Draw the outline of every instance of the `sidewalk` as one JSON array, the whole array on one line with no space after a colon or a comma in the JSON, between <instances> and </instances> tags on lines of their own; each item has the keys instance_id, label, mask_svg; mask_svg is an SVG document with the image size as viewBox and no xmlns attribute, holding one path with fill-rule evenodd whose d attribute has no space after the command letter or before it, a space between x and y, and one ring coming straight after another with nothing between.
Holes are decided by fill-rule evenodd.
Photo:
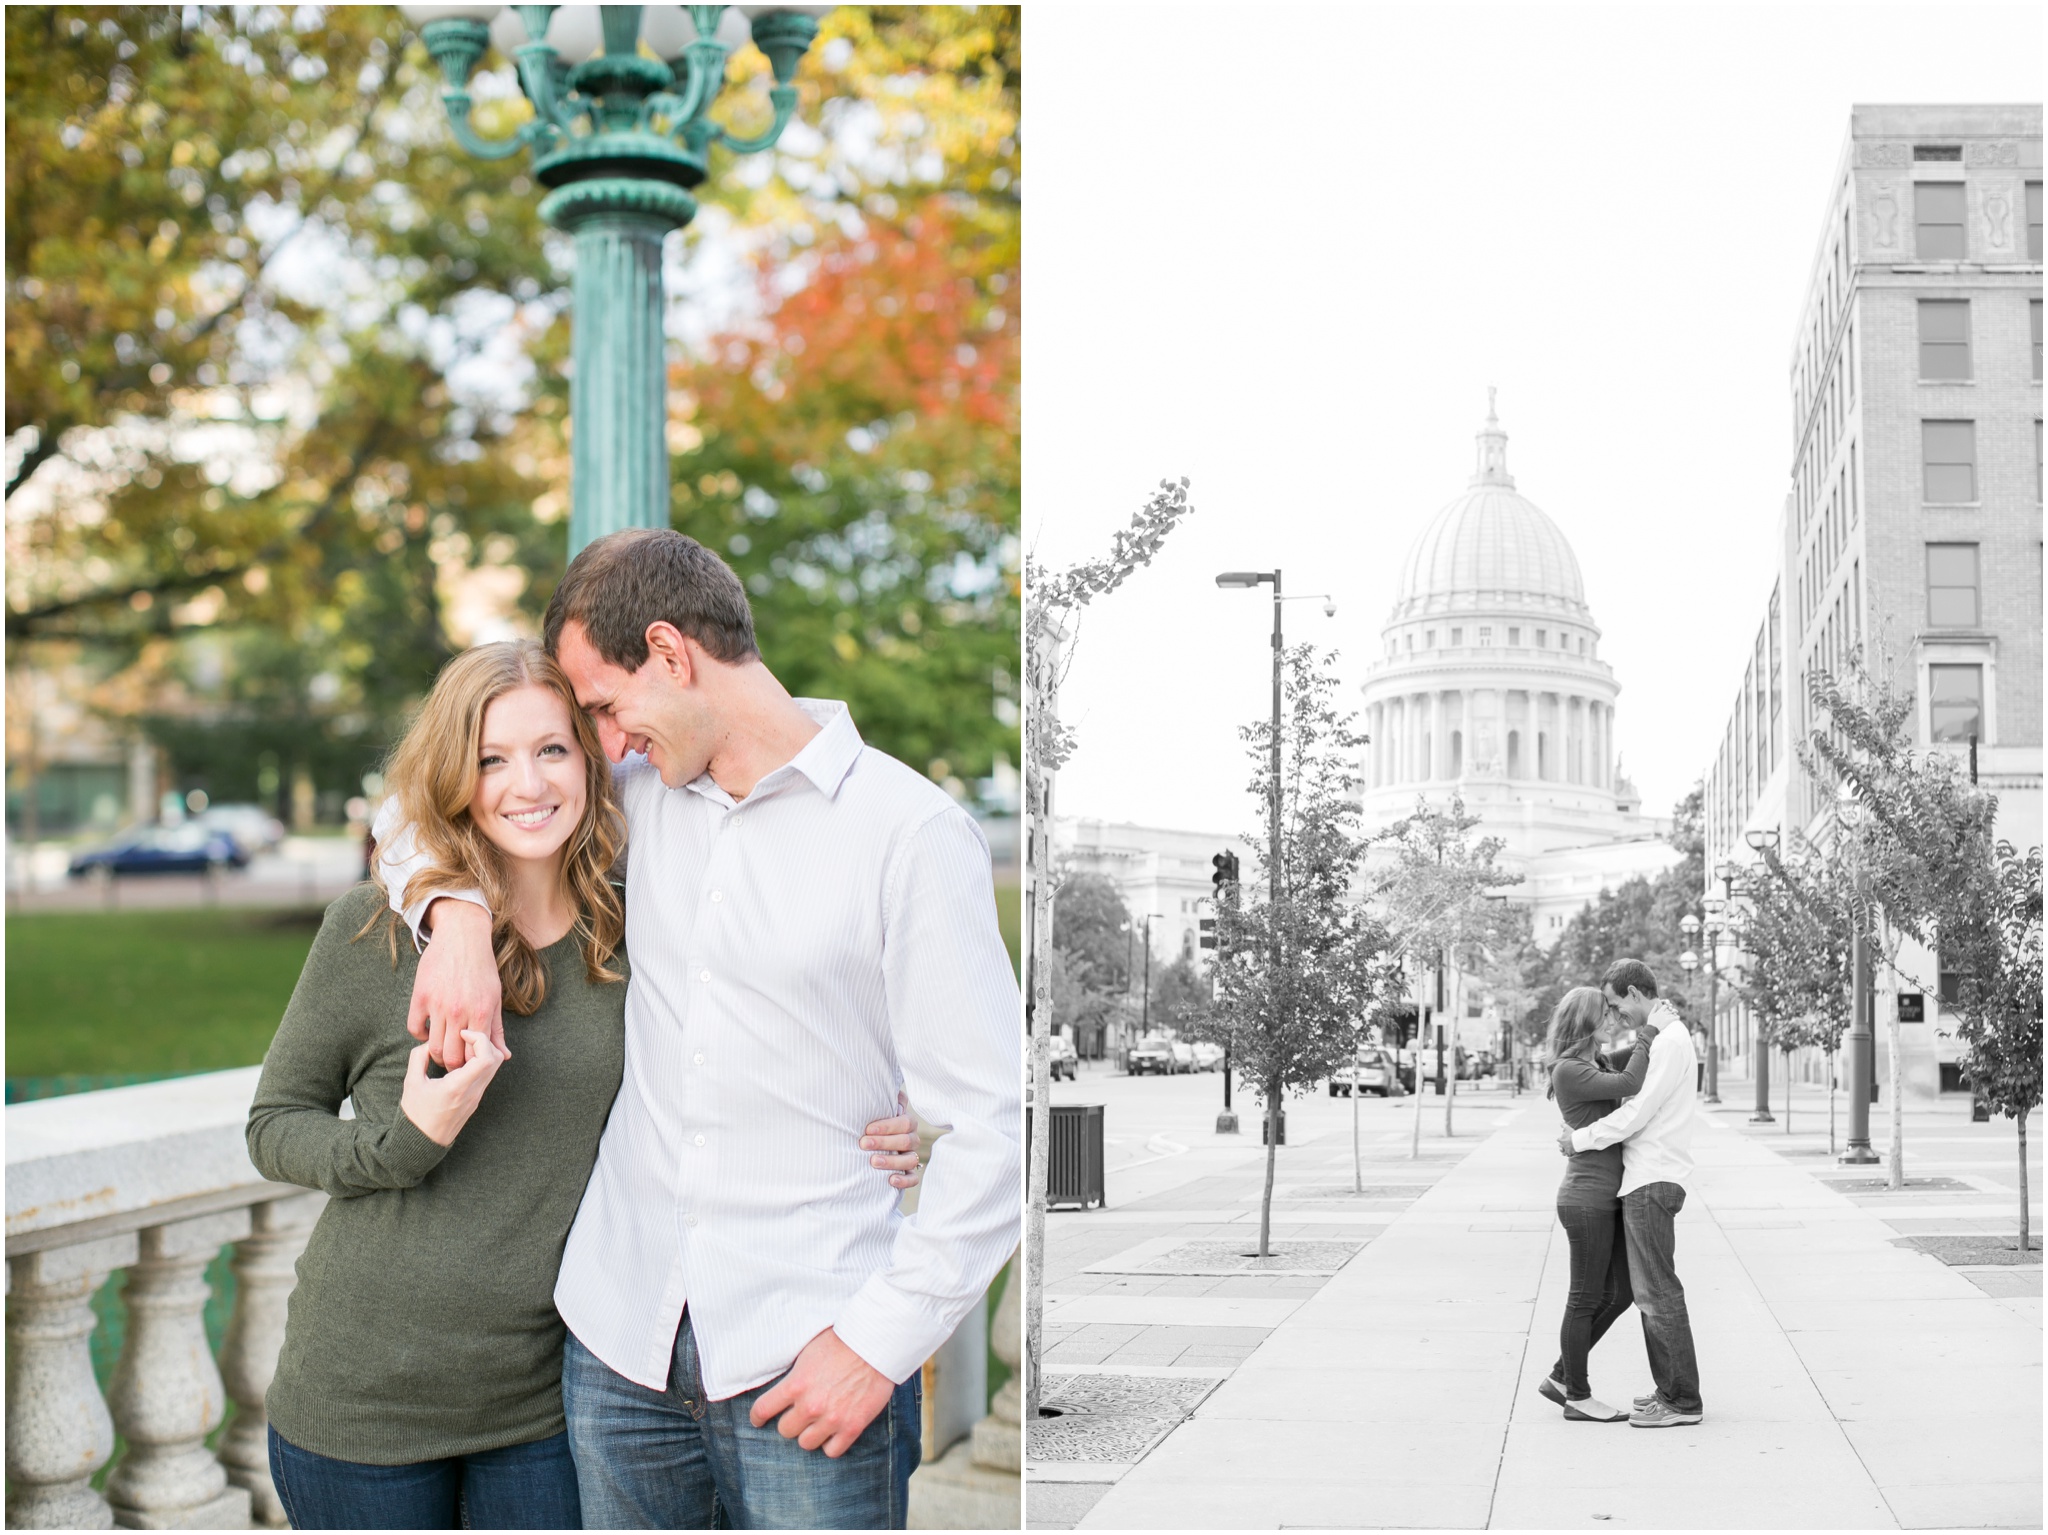
<instances>
[{"instance_id":1,"label":"sidewalk","mask_svg":"<svg viewBox=\"0 0 2048 1535\"><path fill-rule=\"evenodd\" d=\"M1700 1172L1679 1226L1678 1254L1702 1365L1703 1425L1650 1432L1619 1425L1569 1424L1533 1388L1554 1358L1569 1258L1551 1208L1557 1175L1553 1117L1537 1105L1508 1111L1495 1131L1321 1287L1294 1305L1194 1413L1088 1508L1079 1528L1386 1527L1828 1528L2041 1527L2040 1302L2003 1300L1898 1241L1895 1228L1716 1116L1704 1116L1694 1144ZM1650 1389L1639 1326L1631 1313L1594 1353L1594 1389L1612 1401Z\"/></svg>"}]
</instances>

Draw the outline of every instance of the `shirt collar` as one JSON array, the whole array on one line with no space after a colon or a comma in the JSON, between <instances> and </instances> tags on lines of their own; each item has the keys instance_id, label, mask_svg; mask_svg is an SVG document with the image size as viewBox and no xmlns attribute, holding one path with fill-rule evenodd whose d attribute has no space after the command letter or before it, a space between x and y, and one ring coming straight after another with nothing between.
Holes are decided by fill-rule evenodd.
<instances>
[{"instance_id":1,"label":"shirt collar","mask_svg":"<svg viewBox=\"0 0 2048 1535\"><path fill-rule=\"evenodd\" d=\"M780 789L792 775L801 775L829 799L833 799L864 747L845 702L795 697L793 701L820 729L789 762L764 775L747 797L749 803ZM707 771L686 787L722 804L736 805Z\"/></svg>"}]
</instances>

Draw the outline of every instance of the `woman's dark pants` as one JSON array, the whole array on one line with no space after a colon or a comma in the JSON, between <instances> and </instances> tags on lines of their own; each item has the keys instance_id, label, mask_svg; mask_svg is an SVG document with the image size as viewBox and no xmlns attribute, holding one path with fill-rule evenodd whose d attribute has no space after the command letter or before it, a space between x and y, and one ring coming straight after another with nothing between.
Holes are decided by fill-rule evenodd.
<instances>
[{"instance_id":1,"label":"woman's dark pants","mask_svg":"<svg viewBox=\"0 0 2048 1535\"><path fill-rule=\"evenodd\" d=\"M580 1529L582 1525L576 1474L565 1431L537 1441L452 1458L397 1465L377 1465L336 1460L301 1448L282 1438L273 1427L269 1431L269 1458L274 1483L292 1529Z\"/></svg>"},{"instance_id":2,"label":"woman's dark pants","mask_svg":"<svg viewBox=\"0 0 2048 1535\"><path fill-rule=\"evenodd\" d=\"M1556 1210L1570 1243L1570 1288L1561 1329L1561 1355L1551 1374L1564 1385L1566 1397L1573 1400L1591 1396L1587 1364L1591 1349L1633 1302L1622 1213L1618 1204L1603 1209L1560 1203Z\"/></svg>"}]
</instances>

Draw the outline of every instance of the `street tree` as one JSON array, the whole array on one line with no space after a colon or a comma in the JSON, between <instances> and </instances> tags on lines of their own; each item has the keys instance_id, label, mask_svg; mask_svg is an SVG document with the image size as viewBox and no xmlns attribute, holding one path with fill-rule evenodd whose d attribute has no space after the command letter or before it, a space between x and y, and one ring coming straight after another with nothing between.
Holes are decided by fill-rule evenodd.
<instances>
[{"instance_id":1,"label":"street tree","mask_svg":"<svg viewBox=\"0 0 2048 1535\"><path fill-rule=\"evenodd\" d=\"M1826 1053L1831 1085L1842 1032L1851 1022L1853 927L1857 909L1845 871L1811 853L1796 832L1787 858L1767 848L1764 869L1750 882L1741 932L1743 948L1749 957L1735 986L1756 1017L1759 1046L1779 1049L1787 1055L1787 1134L1791 1123L1790 1051L1812 1046ZM1833 1143L1833 1090L1830 1086L1830 1139Z\"/></svg>"},{"instance_id":2,"label":"street tree","mask_svg":"<svg viewBox=\"0 0 2048 1535\"><path fill-rule=\"evenodd\" d=\"M1056 876L1052 866L1050 837L1055 777L1077 745L1074 733L1058 716L1060 682L1073 662L1073 643L1083 609L1114 591L1150 562L1174 527L1190 512L1187 478L1165 482L1113 539L1109 555L1062 569L1051 569L1025 559L1026 623L1025 795L1029 932L1025 989L1033 1103L1050 1114L1049 1028L1051 1023L1050 962ZM1049 1133L1033 1134L1027 1168L1025 1338L1025 1422L1038 1420L1042 1380L1043 1276Z\"/></svg>"},{"instance_id":3,"label":"street tree","mask_svg":"<svg viewBox=\"0 0 2048 1535\"><path fill-rule=\"evenodd\" d=\"M1801 751L1810 772L1836 794L1833 841L1828 852L1848 870L1860 927L1875 937L1874 954L1892 973L1924 993L1939 993L1938 978L1908 972L1903 945L1911 937L1925 954L1942 955L1953 937L2003 931L1993 915L1997 903L1996 796L1970 783L1960 754L1937 746L1917 751L1913 744L1914 698L1851 654L1841 677L1815 672L1810 683L1817 724ZM1903 1188L1903 1087L1899 1024L1895 1009L1888 1021L1890 1109L1889 1186ZM1979 999L1981 1016L2003 1015L2005 1004ZM2017 973L1994 964L1994 975Z\"/></svg>"},{"instance_id":4,"label":"street tree","mask_svg":"<svg viewBox=\"0 0 2048 1535\"><path fill-rule=\"evenodd\" d=\"M1308 1091L1356 1056L1366 1028L1396 985L1394 952L1386 928L1352 892L1367 846L1359 831L1358 758L1367 738L1333 705L1335 651L1318 658L1309 645L1284 652L1279 783L1273 778L1273 721L1265 718L1238 731L1255 769L1248 791L1269 817L1277 803L1280 827L1277 901L1273 898L1272 841L1257 831L1246 840L1256 847L1257 877L1225 887L1218 908L1217 997L1207 1028L1265 1100L1266 1152L1258 1256L1270 1255L1271 1208L1284 1096Z\"/></svg>"},{"instance_id":5,"label":"street tree","mask_svg":"<svg viewBox=\"0 0 2048 1535\"><path fill-rule=\"evenodd\" d=\"M1467 967L1477 968L1485 950L1513 951L1520 915L1511 911L1498 892L1523 878L1496 865L1503 838L1471 836L1481 821L1455 792L1447 806L1435 807L1421 799L1415 812L1392 825L1377 838L1393 855L1378 877L1377 892L1399 955L1423 981L1445 1034L1442 1069L1447 1080L1445 1136L1453 1135L1457 1019L1463 1010L1456 996L1442 995L1446 966L1450 966L1454 992ZM1418 1035L1416 1116L1410 1154L1419 1158L1422 1110L1421 1063L1427 1035Z\"/></svg>"},{"instance_id":6,"label":"street tree","mask_svg":"<svg viewBox=\"0 0 2048 1535\"><path fill-rule=\"evenodd\" d=\"M1103 875L1063 871L1058 877L1059 895L1054 907L1052 936L1055 947L1086 962L1089 986L1098 991L1119 993L1130 989L1137 944L1142 942L1142 924L1133 924L1130 911L1116 883Z\"/></svg>"}]
</instances>

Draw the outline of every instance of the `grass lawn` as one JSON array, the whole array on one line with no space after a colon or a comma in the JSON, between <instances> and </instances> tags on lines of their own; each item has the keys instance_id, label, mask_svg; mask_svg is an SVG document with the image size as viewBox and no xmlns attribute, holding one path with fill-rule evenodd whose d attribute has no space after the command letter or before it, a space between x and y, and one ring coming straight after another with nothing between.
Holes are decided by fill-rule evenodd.
<instances>
[{"instance_id":1,"label":"grass lawn","mask_svg":"<svg viewBox=\"0 0 2048 1535\"><path fill-rule=\"evenodd\" d=\"M261 1062L318 928L318 911L183 910L21 914L6 918L6 1076L11 1079L78 1074L172 1075L251 1065Z\"/></svg>"},{"instance_id":2,"label":"grass lawn","mask_svg":"<svg viewBox=\"0 0 2048 1535\"><path fill-rule=\"evenodd\" d=\"M162 1076L250 1065L261 1062L318 927L317 911L183 910L20 914L6 918L6 1076L11 1079L115 1075ZM1008 883L995 889L999 924L1014 963L1019 953L1019 887Z\"/></svg>"}]
</instances>

